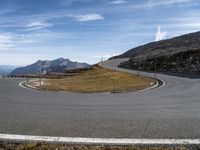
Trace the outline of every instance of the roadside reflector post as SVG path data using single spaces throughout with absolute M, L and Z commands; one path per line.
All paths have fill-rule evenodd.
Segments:
M 138 76 L 140 76 L 140 59 L 139 57 L 138 64 Z
M 40 90 L 42 85 L 41 82 L 41 63 L 40 61 L 39 70 L 39 84 Z
M 114 63 L 114 59 L 112 58 L 111 62 L 112 60 L 112 65 L 113 75 L 113 93 L 115 94 L 116 91 L 115 90 L 116 86 L 115 88 L 115 72 L 114 68 L 115 70 Z M 111 55 L 112 57 L 114 56 L 112 55 Z
M 155 56 L 154 59 L 154 75 L 155 81 L 156 83 L 157 73 L 157 61 Z
M 26 67 L 26 72 L 27 84 L 29 82 L 28 79 L 28 64 Z
M 115 71 L 114 68 L 115 70 L 114 65 L 114 60 L 113 62 L 113 91 L 115 94 Z

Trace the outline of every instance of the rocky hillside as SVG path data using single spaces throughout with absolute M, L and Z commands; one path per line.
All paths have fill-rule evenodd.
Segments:
M 196 33 L 192 33 L 184 35 L 170 39 L 156 42 L 149 43 L 145 45 L 134 48 L 129 50 L 123 54 L 115 57 L 113 58 L 136 58 L 138 57 L 149 58 L 161 56 L 171 56 L 177 53 L 193 50 L 199 50 L 200 48 L 200 32 L 194 32 Z
M 154 71 L 155 69 L 155 61 L 156 63 L 157 71 L 161 72 L 174 73 L 195 74 L 200 74 L 200 32 L 195 32 L 197 33 L 192 33 L 185 35 L 166 40 L 151 43 L 141 46 L 135 48 L 128 51 L 121 55 L 114 57 L 115 58 L 129 58 L 131 59 L 127 62 L 121 64 L 120 67 L 132 69 L 138 69 L 146 71 Z
M 132 58 L 128 61 L 121 64 L 120 63 L 120 67 L 130 69 L 146 71 L 154 71 L 155 69 L 155 63 L 156 65 L 156 71 L 160 72 L 173 73 L 193 74 L 199 75 L 200 73 L 200 50 L 193 50 L 189 51 L 181 52 L 175 54 L 171 56 L 159 56 L 154 58 L 144 59 L 138 59 Z
M 85 63 L 74 62 L 68 59 L 60 58 L 58 59 L 57 59 L 50 61 L 49 60 L 43 61 L 40 60 L 26 67 L 23 67 L 17 68 L 8 75 L 23 75 L 28 73 L 31 74 L 36 74 L 40 72 L 41 69 L 42 73 L 55 72 L 65 72 L 66 70 L 78 68 L 85 68 L 90 66 L 89 64 Z

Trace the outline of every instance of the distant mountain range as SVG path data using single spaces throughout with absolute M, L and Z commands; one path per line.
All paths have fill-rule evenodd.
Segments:
M 60 58 L 50 61 L 51 60 L 46 60 L 44 61 L 40 60 L 30 65 L 23 67 L 16 68 L 16 69 L 12 71 L 9 75 L 23 75 L 28 73 L 31 74 L 36 74 L 40 72 L 41 69 L 42 73 L 55 72 L 65 72 L 67 70 L 79 68 L 86 68 L 90 66 L 90 65 L 86 63 L 74 62 L 68 59 Z
M 121 55 L 114 57 L 110 59 L 121 58 L 130 58 L 130 60 L 119 65 L 121 66 L 119 67 L 131 69 L 138 70 L 138 69 L 146 71 L 154 71 L 155 69 L 155 63 L 157 71 L 162 72 L 170 73 L 191 74 L 200 74 L 200 32 L 196 32 L 176 37 L 171 39 L 154 42 L 141 46 L 132 49 L 128 51 Z
M 0 76 L 7 75 L 12 72 L 16 67 L 17 69 L 17 66 L 5 65 L 0 65 Z

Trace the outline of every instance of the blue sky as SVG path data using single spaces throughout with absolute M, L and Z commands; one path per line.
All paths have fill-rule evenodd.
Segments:
M 157 41 L 200 30 L 200 0 L 0 0 L 0 56 L 1 54 L 0 64 L 19 65 L 24 65 L 32 63 L 39 59 L 45 60 L 58 58 L 60 57 L 69 58 L 73 60 L 91 63 L 95 63 L 100 61 L 102 55 L 105 59 L 112 55 L 116 55 L 124 52 L 131 48 L 153 41 Z

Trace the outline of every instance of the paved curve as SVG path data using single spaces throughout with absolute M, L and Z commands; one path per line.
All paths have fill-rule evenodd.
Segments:
M 82 94 L 47 92 L 25 89 L 18 86 L 19 82 L 24 79 L 0 79 L 0 133 L 11 134 L 43 135 L 50 136 L 90 137 L 123 138 L 200 138 L 200 79 L 184 78 L 158 74 L 158 78 L 159 78 L 167 82 L 164 87 L 142 92 L 115 94 L 108 94 L 104 93 L 100 94 Z M 108 67 L 112 67 L 117 65 L 120 62 L 116 59 L 115 62 L 104 63 L 103 66 Z M 148 76 L 152 76 L 152 74 L 146 73 L 142 73 Z M 127 72 L 134 73 L 132 71 Z

